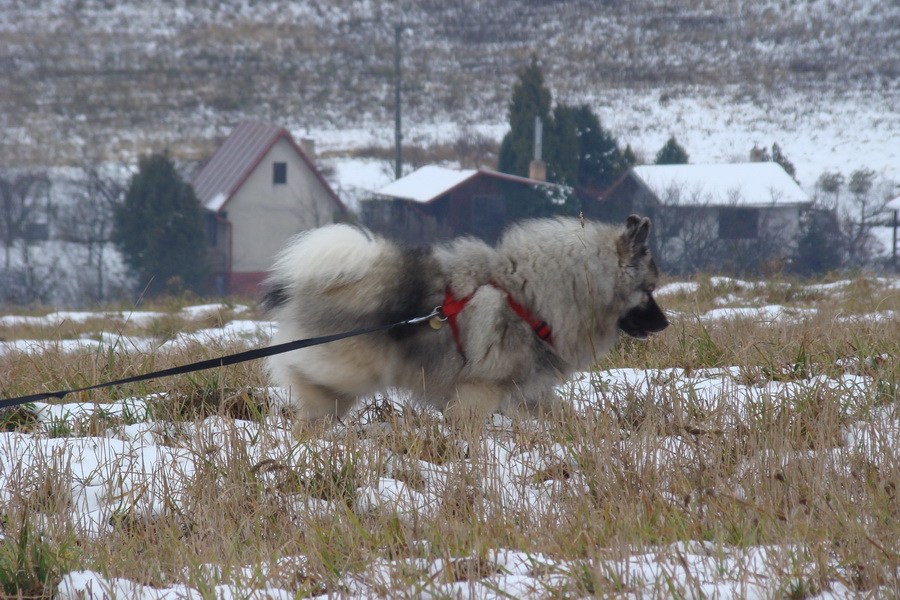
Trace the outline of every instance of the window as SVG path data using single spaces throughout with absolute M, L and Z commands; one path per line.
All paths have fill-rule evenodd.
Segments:
M 274 162 L 273 165 L 273 184 L 287 184 L 287 164 L 284 162 Z
M 719 239 L 748 239 L 758 237 L 759 209 L 737 208 L 723 208 L 719 210 Z
M 49 241 L 49 225 L 46 223 L 29 222 L 25 224 L 24 233 L 24 237 L 27 242 Z

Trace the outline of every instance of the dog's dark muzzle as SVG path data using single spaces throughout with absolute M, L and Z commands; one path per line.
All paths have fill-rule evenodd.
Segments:
M 662 331 L 668 327 L 669 323 L 665 315 L 655 301 L 651 296 L 645 304 L 636 307 L 630 310 L 618 320 L 618 328 L 628 335 L 638 339 L 644 339 L 648 338 L 650 334 Z

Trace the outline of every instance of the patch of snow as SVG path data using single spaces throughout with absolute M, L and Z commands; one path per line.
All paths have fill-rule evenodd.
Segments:
M 66 322 L 81 324 L 91 320 L 113 321 L 118 324 L 131 324 L 138 327 L 145 327 L 166 316 L 166 313 L 159 312 L 121 311 L 96 312 L 74 311 L 55 311 L 43 316 L 28 316 L 10 315 L 0 316 L 0 326 L 12 327 L 19 326 L 55 328 Z
M 700 286 L 699 282 L 690 281 L 685 282 L 673 282 L 663 285 L 655 291 L 655 295 L 660 296 L 683 294 L 691 294 L 696 293 Z
M 430 519 L 434 517 L 441 503 L 440 497 L 433 493 L 429 494 L 423 494 L 414 490 L 404 483 L 394 479 L 381 477 L 377 482 L 370 486 L 366 486 L 358 490 L 354 508 L 358 513 L 363 514 L 374 512 L 384 512 L 397 515 L 403 520 L 422 519 Z
M 796 322 L 816 315 L 818 311 L 814 309 L 791 308 L 778 305 L 768 305 L 760 307 L 741 307 L 719 308 L 708 311 L 700 316 L 700 321 L 736 320 L 741 319 L 764 323 L 775 323 L 792 321 Z
M 97 351 L 101 346 L 101 342 L 89 339 L 40 340 L 23 339 L 8 341 L 0 341 L 0 355 L 12 353 L 35 354 L 41 354 L 51 351 L 56 351 L 65 353 L 86 350 Z
M 250 310 L 249 306 L 239 304 L 233 306 L 222 303 L 210 303 L 212 304 L 197 305 L 184 307 L 179 313 L 179 316 L 188 320 L 195 320 L 217 315 L 218 313 L 229 311 L 235 314 L 239 314 L 244 313 Z
M 221 327 L 202 329 L 191 333 L 187 332 L 180 332 L 171 340 L 161 345 L 163 351 L 175 348 L 184 348 L 195 344 L 204 345 L 218 345 L 223 343 L 236 342 L 262 343 L 270 339 L 276 327 L 274 322 L 250 320 L 232 320 Z

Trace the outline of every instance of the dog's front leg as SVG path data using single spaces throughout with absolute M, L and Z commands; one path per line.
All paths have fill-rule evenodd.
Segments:
M 492 383 L 480 381 L 471 381 L 458 384 L 455 394 L 449 401 L 443 411 L 446 418 L 456 426 L 463 429 L 470 429 L 474 431 L 480 431 L 486 418 L 490 415 L 499 411 L 507 393 L 503 387 Z

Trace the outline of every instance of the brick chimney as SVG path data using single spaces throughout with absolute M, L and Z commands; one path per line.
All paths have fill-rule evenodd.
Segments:
M 304 153 L 310 161 L 315 162 L 316 156 L 315 140 L 311 138 L 301 138 L 299 144 Z
M 749 158 L 750 162 L 767 162 L 770 160 L 768 150 L 764 147 L 760 148 L 755 145 L 751 150 Z

